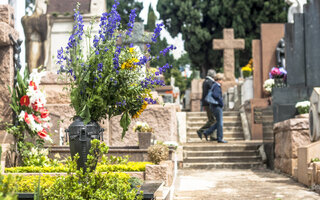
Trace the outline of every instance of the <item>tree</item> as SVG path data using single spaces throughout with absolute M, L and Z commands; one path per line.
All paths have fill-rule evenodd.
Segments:
M 145 25 L 145 30 L 151 32 L 153 32 L 155 28 L 155 25 L 157 18 L 153 9 L 151 6 L 151 5 L 150 3 L 148 10 L 148 16 L 147 25 Z
M 159 0 L 157 8 L 160 14 L 160 18 L 164 21 L 166 27 L 170 34 L 174 37 L 181 32 L 185 43 L 185 49 L 189 54 L 193 67 L 200 70 L 203 76 L 206 74 L 207 70 L 213 68 L 217 70 L 223 66 L 222 62 L 222 51 L 214 51 L 212 48 L 212 42 L 213 38 L 222 38 L 222 34 L 223 28 L 233 28 L 235 33 L 235 37 L 240 38 L 245 38 L 246 45 L 244 51 L 236 51 L 236 68 L 246 64 L 251 57 L 251 40 L 260 36 L 260 24 L 274 22 L 281 23 L 286 22 L 286 3 L 281 0 L 187 0 L 183 1 Z
M 119 13 L 121 17 L 121 24 L 126 26 L 129 21 L 129 15 L 132 9 L 136 8 L 136 12 L 137 16 L 135 20 L 137 22 L 141 22 L 142 20 L 139 16 L 140 13 L 143 7 L 143 3 L 141 2 L 137 2 L 134 0 L 118 0 L 120 4 L 119 3 L 117 11 L 119 12 Z M 114 4 L 114 0 L 106 0 L 107 10 L 107 12 L 110 12 L 113 4 Z

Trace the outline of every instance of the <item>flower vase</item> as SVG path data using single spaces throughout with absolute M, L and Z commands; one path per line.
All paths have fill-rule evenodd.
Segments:
M 138 132 L 138 139 L 139 145 L 139 149 L 147 149 L 151 146 L 151 142 L 152 134 L 151 132 Z
M 85 173 L 86 169 L 87 156 L 91 147 L 91 140 L 96 139 L 100 140 L 100 135 L 105 130 L 101 128 L 98 123 L 94 122 L 91 122 L 85 125 L 83 121 L 80 117 L 75 117 L 75 118 L 72 124 L 70 125 L 66 131 L 67 132 L 69 133 L 69 139 L 70 151 L 72 159 L 74 159 L 74 157 L 78 152 L 79 158 L 77 161 L 77 167 L 78 169 L 83 168 L 83 169 Z
M 286 86 L 285 82 L 283 78 L 274 78 L 275 86 L 277 88 L 281 88 L 286 87 Z

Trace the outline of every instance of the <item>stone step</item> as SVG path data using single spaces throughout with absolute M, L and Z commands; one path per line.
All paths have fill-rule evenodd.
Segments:
M 273 122 L 273 116 L 271 115 L 266 115 L 262 114 L 262 118 L 263 122 Z
M 204 142 L 206 141 L 204 137 L 201 141 L 200 138 L 187 138 L 187 143 L 191 143 Z M 239 137 L 235 138 L 234 137 L 232 138 L 224 137 L 223 139 L 227 141 L 243 141 L 244 139 L 243 137 Z M 211 141 L 214 142 L 216 141 Z
M 210 168 L 223 169 L 227 168 L 230 169 L 246 169 L 257 168 L 261 168 L 265 166 L 261 163 L 263 162 L 246 162 L 230 163 L 226 163 L 222 162 L 220 163 L 183 163 L 183 168 L 200 169 L 212 169 Z
M 196 116 L 206 116 L 206 112 L 187 112 L 187 117 Z M 239 111 L 223 111 L 223 115 L 226 116 L 234 116 L 239 115 Z
M 245 151 L 256 150 L 258 149 L 260 145 L 258 144 L 249 144 L 243 143 L 245 144 L 228 143 L 224 144 L 225 143 L 207 142 L 203 142 L 199 143 L 189 143 L 184 145 L 184 151 Z
M 222 151 L 216 150 L 218 151 L 184 151 L 184 155 L 187 157 L 204 157 L 221 156 L 250 156 L 254 155 L 259 156 L 259 152 L 256 150 L 238 151 Z
M 223 126 L 223 131 L 226 132 L 242 132 L 242 126 Z M 195 127 L 187 127 L 187 133 L 192 132 L 196 133 L 196 131 L 200 129 L 203 126 L 199 126 Z
M 224 126 L 241 126 L 242 128 L 242 123 L 239 121 L 229 121 L 225 122 L 224 120 L 223 125 Z M 205 126 L 205 122 L 187 122 L 187 128 L 192 127 L 199 127 L 199 128 L 203 126 L 204 124 Z
M 189 117 L 187 118 L 187 122 L 206 122 L 207 120 L 207 116 L 201 116 L 199 117 Z M 242 122 L 241 121 L 240 115 L 238 116 L 225 116 L 223 117 L 223 121 L 238 121 Z
M 249 162 L 257 162 L 261 161 L 261 157 L 256 155 L 252 155 L 254 156 L 221 156 L 203 157 L 188 157 L 183 160 L 184 163 L 218 163 L 216 162 L 222 163 L 220 162 L 226 163 L 230 163 Z
M 223 137 L 226 138 L 244 138 L 244 136 L 242 132 L 223 132 Z M 197 133 L 191 132 L 193 133 L 188 133 L 187 136 L 187 138 L 198 138 L 198 137 Z M 204 136 L 203 137 L 204 139 Z

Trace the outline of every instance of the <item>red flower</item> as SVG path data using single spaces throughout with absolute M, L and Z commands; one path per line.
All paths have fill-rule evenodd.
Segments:
M 47 109 L 41 108 L 40 111 L 41 114 L 41 118 L 45 118 L 49 116 L 49 111 Z
M 27 124 L 31 123 L 30 122 L 30 119 L 28 114 L 29 113 L 25 112 L 25 115 L 24 119 Z
M 39 119 L 38 117 L 33 114 L 32 114 L 35 121 L 40 124 L 42 123 Z
M 30 102 L 30 100 L 28 96 L 26 95 L 25 95 L 21 97 L 20 102 L 21 106 L 26 105 L 24 106 L 29 106 Z
M 30 81 L 29 86 L 33 86 L 35 91 L 36 89 L 37 91 L 37 87 L 36 84 L 32 81 Z
M 40 131 L 37 133 L 39 137 L 43 139 L 47 137 L 47 132 L 44 128 L 42 131 Z
M 35 103 L 31 104 L 33 109 L 36 111 L 38 111 L 39 108 L 36 101 Z

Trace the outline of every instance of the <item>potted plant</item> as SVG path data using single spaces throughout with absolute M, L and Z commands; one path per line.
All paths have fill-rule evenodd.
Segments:
M 244 78 L 248 78 L 248 77 L 252 76 L 253 67 L 252 69 L 252 67 L 253 59 L 251 58 L 248 63 L 248 64 L 241 68 L 242 73 Z
M 124 41 L 131 36 L 136 14 L 135 9 L 131 10 L 129 17 L 129 23 L 126 25 L 120 25 L 120 16 L 117 9 L 119 2 L 116 0 L 109 13 L 103 13 L 100 19 L 98 34 L 93 37 L 91 32 L 92 26 L 84 30 L 83 20 L 79 10 L 79 3 L 73 17 L 75 22 L 72 35 L 69 38 L 67 46 L 58 50 L 57 58 L 57 62 L 60 66 L 58 73 L 70 82 L 69 93 L 70 91 L 71 105 L 75 111 L 74 122 L 68 127 L 71 155 L 73 156 L 78 152 L 80 156 L 78 163 L 83 168 L 91 144 L 89 140 L 101 138 L 99 134 L 103 132 L 98 123 L 103 119 L 121 115 L 120 124 L 123 129 L 122 134 L 122 138 L 124 137 L 132 118 L 138 118 L 147 106 L 147 105 L 156 103 L 151 94 L 152 89 L 165 83 L 157 77 L 171 67 L 167 64 L 155 70 L 151 70 L 145 67 L 147 62 L 158 58 L 149 54 L 151 44 L 146 44 L 147 50 L 142 52 L 132 44 L 125 46 L 119 45 L 119 37 Z M 157 24 L 151 40 L 156 42 L 162 28 L 163 24 Z M 83 51 L 82 41 L 85 37 L 89 43 L 88 53 Z M 175 48 L 172 45 L 161 51 L 162 55 Z M 119 27 L 127 28 L 127 30 L 123 30 Z
M 278 67 L 273 67 L 269 73 L 269 78 L 274 79 L 274 87 L 280 88 L 285 87 L 286 87 L 286 85 L 287 71 L 283 68 L 285 67 L 276 68 Z
M 274 79 L 268 79 L 264 82 L 263 86 L 264 92 L 267 96 L 270 96 L 272 91 L 273 86 L 274 88 L 275 83 Z
M 139 122 L 139 120 L 133 128 L 134 132 L 136 132 L 138 133 L 138 137 L 139 149 L 148 149 L 148 148 L 151 144 L 153 129 L 145 122 Z
M 295 108 L 296 108 L 299 115 L 299 117 L 307 117 L 303 115 L 310 113 L 309 112 L 310 108 L 310 101 L 300 101 L 302 102 L 297 102 L 295 106 Z

